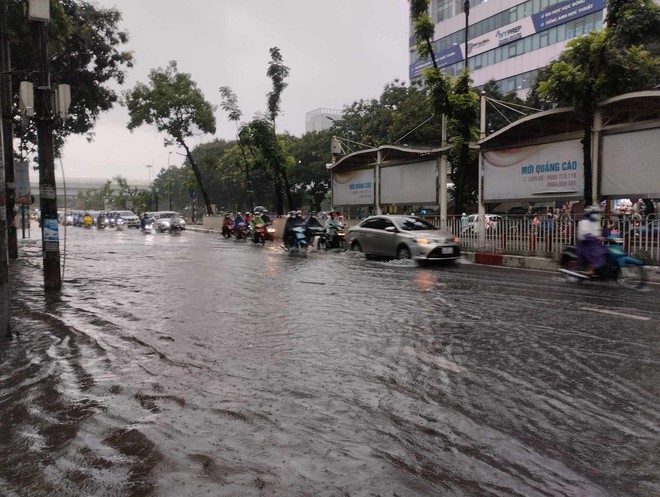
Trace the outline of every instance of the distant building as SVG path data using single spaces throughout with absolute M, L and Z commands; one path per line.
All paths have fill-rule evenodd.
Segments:
M 340 110 L 324 108 L 321 108 L 305 113 L 305 132 L 320 131 L 329 129 L 332 125 L 334 121 L 340 120 L 342 116 L 342 111 Z
M 475 86 L 479 87 L 492 79 L 498 82 L 502 92 L 516 91 L 521 98 L 525 96 L 539 69 L 548 65 L 552 60 L 557 59 L 569 40 L 603 27 L 606 4 L 605 0 L 524 0 L 434 0 L 431 4 L 430 14 L 435 26 L 434 52 L 439 67 L 448 74 L 458 75 L 465 66 L 465 23 L 464 5 L 469 4 L 467 56 L 469 69 Z M 409 43 L 410 58 L 409 75 L 411 80 L 419 79 L 423 69 L 432 65 L 431 60 L 421 60 L 415 49 L 413 35 Z

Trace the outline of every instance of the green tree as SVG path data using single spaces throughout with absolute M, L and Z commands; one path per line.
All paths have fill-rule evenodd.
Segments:
M 281 97 L 284 90 L 288 85 L 284 80 L 289 76 L 290 70 L 284 63 L 279 48 L 274 47 L 269 50 L 271 57 L 266 75 L 272 80 L 272 91 L 267 94 L 267 107 L 268 115 L 272 124 L 272 128 L 273 140 L 268 141 L 270 146 L 263 150 L 273 173 L 272 176 L 275 189 L 275 194 L 278 214 L 284 213 L 283 202 L 283 195 L 282 188 L 286 192 L 289 208 L 293 204 L 286 166 L 287 161 L 279 148 L 279 144 L 276 133 L 276 118 L 280 115 Z
M 127 129 L 132 130 L 144 124 L 154 125 L 158 131 L 166 134 L 165 145 L 177 144 L 184 149 L 203 197 L 208 215 L 212 215 L 212 208 L 201 171 L 186 140 L 198 133 L 215 133 L 215 106 L 206 101 L 203 95 L 189 74 L 178 72 L 176 62 L 172 60 L 166 68 L 152 69 L 149 76 L 149 84 L 138 83 L 132 90 L 126 92 L 125 97 L 130 119 Z
M 653 47 L 657 47 L 657 41 L 660 36 L 660 8 L 650 2 L 620 2 L 615 2 L 608 14 L 608 28 L 590 33 L 569 42 L 557 61 L 544 74 L 545 80 L 539 82 L 533 96 L 552 106 L 573 106 L 581 116 L 584 123 L 583 152 L 585 190 L 584 195 L 585 202 L 591 203 L 593 199 L 591 149 L 592 122 L 595 109 L 599 102 L 620 94 L 654 88 L 660 81 L 660 58 L 656 48 L 651 52 L 642 44 L 637 44 L 641 41 L 633 27 L 646 34 Z
M 239 122 L 242 116 L 242 113 L 238 105 L 238 98 L 230 87 L 224 86 L 220 88 L 222 98 L 221 108 L 228 113 L 228 119 L 236 125 L 236 132 L 241 160 L 236 160 L 232 162 L 238 165 L 245 175 L 245 191 L 247 193 L 250 211 L 254 207 L 253 190 L 250 174 L 250 164 L 247 158 L 245 149 L 240 139 L 239 130 Z
M 330 150 L 329 146 L 332 135 L 330 130 L 306 133 L 299 138 L 288 135 L 284 137 L 292 162 L 290 175 L 294 193 L 297 192 L 301 195 L 296 205 L 302 206 L 305 200 L 305 196 L 309 198 L 312 210 L 320 211 L 322 201 L 326 198 L 330 188 L 330 175 L 326 166 L 330 158 Z
M 471 81 L 467 68 L 456 79 L 441 73 L 434 56 L 432 44 L 434 33 L 434 27 L 429 14 L 429 0 L 410 0 L 410 12 L 414 27 L 414 35 L 417 42 L 416 47 L 421 58 L 432 58 L 433 66 L 423 72 L 423 80 L 427 87 L 432 111 L 437 118 L 445 114 L 449 120 L 448 133 L 454 135 L 448 140 L 452 146 L 450 154 L 452 180 L 454 184 L 454 207 L 456 212 L 464 211 L 464 204 L 474 202 L 477 183 L 477 155 L 469 151 L 469 143 L 476 138 L 478 128 L 477 123 L 479 97 L 471 89 Z
M 94 139 L 93 128 L 100 113 L 108 110 L 118 101 L 118 95 L 111 83 L 123 84 L 126 70 L 133 66 L 133 53 L 120 48 L 129 41 L 127 33 L 119 29 L 122 14 L 115 8 L 106 9 L 82 0 L 60 0 L 51 4 L 51 24 L 49 46 L 50 67 L 53 84 L 71 84 L 72 96 L 69 118 L 55 130 L 55 145 L 57 154 L 67 136 L 73 134 L 86 134 L 89 140 Z M 8 2 L 8 17 L 10 48 L 13 73 L 24 75 L 12 79 L 14 100 L 18 100 L 18 87 L 21 80 L 35 78 L 35 42 L 24 13 L 24 2 L 17 0 L 3 0 Z M 17 126 L 15 130 L 17 136 L 21 137 L 24 151 L 32 152 L 36 144 L 36 134 L 32 122 L 27 129 Z M 15 114 L 19 109 L 13 108 Z
M 331 128 L 336 136 L 349 140 L 352 150 L 379 146 L 385 144 L 394 144 L 412 146 L 420 146 L 439 145 L 441 133 L 441 119 L 435 117 L 429 103 L 425 88 L 419 83 L 413 83 L 408 87 L 405 82 L 396 80 L 386 85 L 380 97 L 369 100 L 361 99 L 345 107 L 341 119 L 336 121 Z

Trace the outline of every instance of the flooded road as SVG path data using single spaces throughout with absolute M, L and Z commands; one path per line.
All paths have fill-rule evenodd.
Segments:
M 68 228 L 64 288 L 59 298 L 43 299 L 40 241 L 20 240 L 20 258 L 12 267 L 14 339 L 0 355 L 0 495 L 5 496 L 586 496 L 660 496 L 660 291 L 631 292 L 606 284 L 570 286 L 553 274 L 466 265 L 420 268 L 408 261 L 373 262 L 353 253 L 310 253 L 308 259 L 288 258 L 277 245 L 254 247 L 213 235 L 188 232 L 174 236 Z

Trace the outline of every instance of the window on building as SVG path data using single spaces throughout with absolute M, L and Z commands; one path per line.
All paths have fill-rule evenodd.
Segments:
M 453 13 L 452 5 L 453 1 L 451 0 L 437 0 L 435 6 L 436 4 L 435 21 L 436 23 L 441 22 L 452 17 Z

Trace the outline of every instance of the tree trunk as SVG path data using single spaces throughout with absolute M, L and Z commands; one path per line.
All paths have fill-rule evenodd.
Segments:
M 183 140 L 179 140 L 179 143 L 184 147 L 187 156 L 189 160 L 203 197 L 207 212 L 207 215 L 211 216 L 213 213 L 211 206 L 210 200 L 204 186 L 201 171 L 198 166 L 192 155 L 191 151 Z

